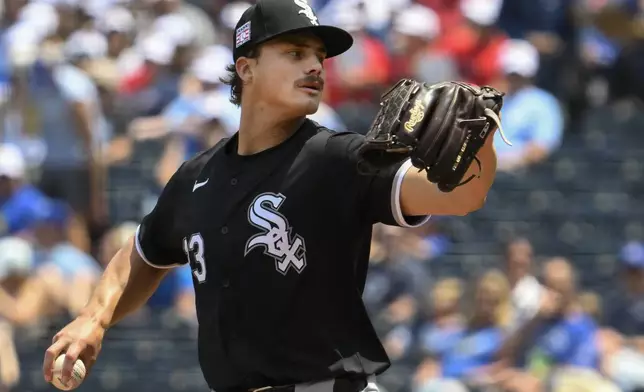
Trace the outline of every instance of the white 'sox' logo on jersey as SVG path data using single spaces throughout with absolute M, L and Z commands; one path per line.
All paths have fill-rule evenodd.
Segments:
M 307 0 L 294 0 L 294 3 L 303 9 L 299 11 L 298 14 L 302 14 L 308 18 L 311 22 L 312 25 L 319 25 L 318 19 L 310 5 L 308 4 Z
M 286 199 L 285 195 L 270 193 L 262 193 L 254 199 L 248 210 L 248 221 L 254 226 L 264 231 L 252 237 L 247 241 L 245 249 L 245 257 L 254 247 L 264 246 L 264 254 L 275 258 L 276 269 L 285 276 L 291 266 L 299 273 L 306 267 L 305 242 L 299 234 L 291 235 L 292 229 L 286 217 L 277 211 Z

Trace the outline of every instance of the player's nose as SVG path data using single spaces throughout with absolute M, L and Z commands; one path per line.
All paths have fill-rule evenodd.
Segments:
M 321 61 L 316 58 L 312 60 L 307 64 L 306 73 L 308 75 L 321 75 L 323 70 L 323 66 Z

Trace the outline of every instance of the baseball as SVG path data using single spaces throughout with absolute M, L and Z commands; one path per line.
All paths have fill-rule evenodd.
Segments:
M 77 360 L 73 366 L 72 375 L 70 379 L 66 385 L 62 383 L 61 379 L 63 366 L 65 355 L 60 355 L 56 360 L 54 364 L 53 371 L 53 375 L 52 379 L 51 384 L 55 386 L 57 389 L 67 391 L 72 390 L 78 387 L 82 382 L 84 378 L 86 373 L 86 369 L 84 364 L 81 360 Z

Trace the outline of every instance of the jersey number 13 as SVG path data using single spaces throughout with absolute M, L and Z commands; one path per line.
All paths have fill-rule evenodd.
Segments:
M 200 233 L 195 233 L 190 236 L 190 238 L 184 237 L 183 242 L 183 249 L 186 256 L 191 267 L 194 266 L 192 271 L 199 284 L 205 282 L 206 278 L 206 265 L 204 257 L 204 242 Z

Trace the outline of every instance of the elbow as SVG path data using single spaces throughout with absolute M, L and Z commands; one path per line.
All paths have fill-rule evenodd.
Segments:
M 461 203 L 457 209 L 455 215 L 460 216 L 466 216 L 481 209 L 485 204 L 486 200 L 486 196 L 481 197 L 471 197 Z
M 483 195 L 483 196 L 476 198 L 475 199 L 470 206 L 470 211 L 468 212 L 474 212 L 479 210 L 483 208 L 485 204 L 487 199 L 487 195 Z

